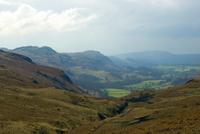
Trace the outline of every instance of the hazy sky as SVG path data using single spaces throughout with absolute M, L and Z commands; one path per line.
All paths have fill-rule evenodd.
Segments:
M 0 47 L 13 48 L 26 45 L 49 46 L 61 52 L 69 52 L 89 50 L 97 50 L 109 55 L 112 54 L 122 53 L 135 51 L 158 50 L 163 50 L 178 53 L 200 53 L 200 0 L 0 0 Z

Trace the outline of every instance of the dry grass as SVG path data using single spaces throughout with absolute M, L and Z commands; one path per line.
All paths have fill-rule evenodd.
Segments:
M 40 89 L 29 89 L 13 88 L 8 89 L 1 89 L 0 92 L 0 134 L 26 134 L 34 132 L 39 134 L 40 128 L 49 133 L 56 133 L 56 131 L 60 131 L 67 132 L 72 129 L 76 128 L 84 124 L 88 124 L 89 122 L 98 121 L 99 119 L 98 113 L 100 112 L 109 115 L 111 115 L 110 111 L 108 111 L 108 107 L 112 107 L 116 104 L 106 100 L 96 99 L 92 97 L 80 95 L 52 88 Z
M 82 134 L 142 134 L 199 134 L 200 132 L 200 85 L 200 81 L 197 82 L 191 82 L 184 86 L 180 87 L 172 88 L 164 91 L 160 91 L 152 92 L 153 96 L 151 99 L 144 102 L 134 102 L 130 103 L 127 109 L 121 114 L 115 117 L 107 119 L 102 122 L 97 123 L 83 126 L 76 129 L 69 133 L 76 134 L 82 132 Z M 138 96 L 136 92 L 132 97 Z

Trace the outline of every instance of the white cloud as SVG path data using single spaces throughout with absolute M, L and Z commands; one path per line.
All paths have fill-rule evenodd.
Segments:
M 160 49 L 165 46 L 174 51 L 173 46 L 180 44 L 181 50 L 190 51 L 186 48 L 182 47 L 182 44 L 186 44 L 190 45 L 193 50 L 199 42 L 199 38 L 200 20 L 199 16 L 200 10 L 200 0 L 85 0 L 87 1 L 79 0 L 0 0 L 0 38 L 1 44 L 6 44 L 14 45 L 11 47 L 16 47 L 16 44 L 29 44 L 34 45 L 43 44 L 51 46 L 61 51 L 75 51 L 89 49 L 103 50 L 107 52 L 113 53 L 115 50 L 121 53 L 123 51 L 138 51 L 143 48 Z M 94 20 L 96 16 L 89 13 L 94 13 L 98 15 L 98 20 L 91 24 Z M 76 7 L 84 8 L 88 10 L 78 9 Z M 73 32 L 62 32 L 65 31 L 71 31 L 73 30 L 77 30 Z M 22 36 L 18 36 L 18 34 L 22 34 Z M 187 44 L 184 40 L 188 40 Z M 27 4 L 22 6 L 22 3 Z M 87 29 L 82 27 L 87 26 Z
M 11 5 L 11 3 L 5 0 L 0 0 L 0 5 Z
M 84 12 L 87 9 L 82 9 L 78 8 L 68 9 L 61 12 L 57 12 L 52 10 L 44 11 L 40 11 L 26 4 L 22 4 L 14 11 L 0 11 L 0 34 L 27 34 L 35 32 L 44 31 L 55 31 L 59 32 L 72 31 L 77 30 L 85 26 L 96 18 L 96 15 L 89 15 Z

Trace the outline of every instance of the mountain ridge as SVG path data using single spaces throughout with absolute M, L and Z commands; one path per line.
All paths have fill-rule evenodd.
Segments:
M 199 59 L 200 55 L 196 54 L 178 55 L 163 51 L 154 51 L 133 53 L 122 56 L 109 57 L 97 51 L 90 50 L 88 51 L 73 53 L 61 53 L 57 52 L 51 48 L 47 47 L 27 47 L 23 47 L 12 50 L 9 51 L 21 54 L 31 58 L 35 62 L 38 64 L 52 67 L 57 68 L 64 70 L 67 75 L 71 78 L 73 82 L 90 91 L 97 91 L 108 88 L 126 88 L 134 84 L 138 84 L 144 81 L 153 80 L 164 80 L 167 85 L 182 84 L 192 77 L 195 74 L 191 71 L 189 71 L 189 75 L 186 71 L 187 75 L 181 74 L 173 71 L 177 69 L 171 70 L 167 69 L 167 66 L 164 71 L 163 69 L 158 67 L 161 65 L 168 66 L 179 66 L 186 65 L 193 66 L 200 65 Z M 195 72 L 199 71 L 196 68 L 194 71 Z M 166 71 L 171 73 L 169 76 Z M 176 76 L 172 75 L 175 73 L 177 74 Z M 177 67 L 181 70 L 183 68 Z M 189 70 L 191 70 L 192 66 Z
M 24 55 L 31 58 L 33 61 L 41 65 L 44 65 L 61 69 L 65 71 L 70 77 L 76 83 L 82 86 L 83 88 L 92 89 L 96 88 L 96 86 L 91 86 L 94 85 L 100 85 L 99 81 L 101 80 L 104 81 L 109 77 L 113 79 L 120 79 L 118 75 L 117 74 L 121 69 L 121 68 L 114 64 L 112 60 L 108 57 L 100 53 L 101 52 L 91 50 L 78 53 L 59 53 L 52 49 L 48 47 L 36 47 L 30 46 L 32 47 L 26 46 L 28 47 L 23 47 L 17 48 L 13 50 L 9 50 L 12 52 Z M 90 83 L 92 82 L 84 78 L 87 78 L 93 81 L 91 85 Z M 94 79 L 98 79 L 98 81 L 97 81 Z M 43 51 L 40 50 L 42 49 Z
M 134 61 L 137 62 L 143 62 L 143 66 L 148 66 L 148 64 L 157 65 L 161 64 L 168 65 L 200 65 L 200 61 L 199 63 L 197 59 L 199 59 L 200 58 L 200 54 L 194 53 L 196 54 L 174 54 L 169 52 L 163 51 L 146 51 L 142 52 L 138 52 L 128 53 L 114 56 L 117 58 L 125 61 L 129 63 Z M 134 64 L 131 65 L 134 66 Z

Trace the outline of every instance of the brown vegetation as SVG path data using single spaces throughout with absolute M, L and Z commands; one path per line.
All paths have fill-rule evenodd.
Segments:
M 0 134 L 200 134 L 200 80 L 197 78 L 189 81 L 186 85 L 157 91 L 147 91 L 135 92 L 130 96 L 120 99 L 101 99 L 89 96 L 83 92 L 80 88 L 73 84 L 67 76 L 61 71 L 57 69 L 36 65 L 28 58 L 20 55 L 12 54 L 1 51 L 0 54 Z

